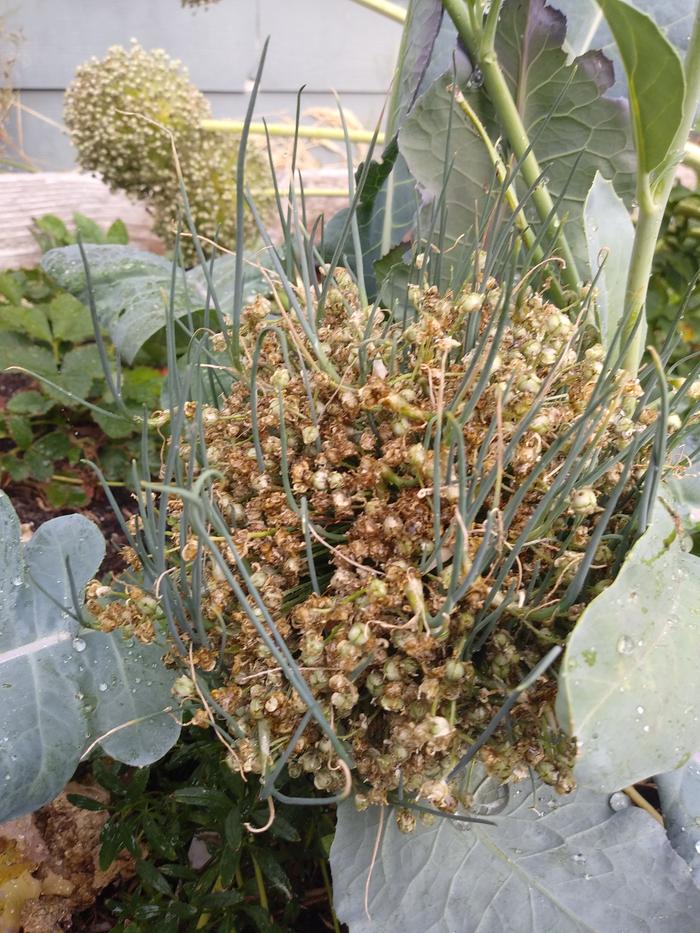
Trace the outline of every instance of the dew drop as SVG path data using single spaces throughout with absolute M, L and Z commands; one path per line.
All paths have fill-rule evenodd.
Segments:
M 650 731 L 650 727 L 648 724 L 643 726 L 643 730 L 645 733 L 649 733 Z
M 586 856 L 581 853 L 577 853 L 572 856 L 572 860 L 576 862 L 586 863 Z
M 106 692 L 108 688 L 107 684 L 103 682 L 98 685 L 98 690 L 101 692 Z
M 21 586 L 23 581 L 21 576 L 18 576 L 12 579 L 12 585 L 16 587 Z
M 700 854 L 700 840 L 698 840 L 695 844 L 694 848 L 695 848 L 696 853 Z
M 617 642 L 616 649 L 619 654 L 624 655 L 629 655 L 633 653 L 635 649 L 635 644 L 632 638 L 627 635 L 621 635 Z
M 616 792 L 611 795 L 609 799 L 609 806 L 613 811 L 617 812 L 626 808 L 631 804 L 630 798 L 624 792 Z
M 86 648 L 86 642 L 81 638 L 76 637 L 72 643 L 74 649 L 78 652 L 83 652 Z
M 468 80 L 468 86 L 471 88 L 479 88 L 483 85 L 484 79 L 481 69 L 477 67 L 473 71 Z
M 642 715 L 645 711 L 644 707 L 640 705 L 641 706 L 637 706 L 636 710 L 637 714 Z

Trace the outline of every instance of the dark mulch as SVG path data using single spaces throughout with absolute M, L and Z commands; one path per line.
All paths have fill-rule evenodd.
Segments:
M 125 566 L 119 552 L 126 542 L 116 517 L 103 491 L 91 471 L 86 470 L 84 474 L 86 490 L 91 490 L 92 494 L 89 504 L 79 510 L 82 514 L 96 523 L 102 532 L 106 543 L 106 556 L 99 573 L 118 572 Z M 43 495 L 41 483 L 27 482 L 18 483 L 8 482 L 1 486 L 9 497 L 21 523 L 29 525 L 31 531 L 35 531 L 40 525 L 52 518 L 62 515 L 73 514 L 76 510 L 72 508 L 57 509 L 51 506 Z M 0 373 L 0 410 L 17 391 L 37 387 L 33 379 L 21 373 Z M 115 487 L 113 495 L 127 518 L 136 511 L 130 492 Z
M 0 373 L 0 408 L 4 407 L 4 400 L 8 399 L 15 393 L 19 391 L 35 387 L 36 384 L 32 378 L 22 373 L 12 373 Z
M 120 552 L 126 542 L 116 517 L 101 488 L 97 487 L 93 498 L 89 505 L 80 509 L 80 513 L 97 524 L 105 538 L 106 548 L 105 559 L 100 569 L 100 575 L 110 572 L 117 573 L 125 567 Z M 75 508 L 55 509 L 47 504 L 41 493 L 40 486 L 26 483 L 18 484 L 11 483 L 3 487 L 9 497 L 22 523 L 30 524 L 32 532 L 49 519 L 62 515 L 75 514 Z M 123 513 L 128 517 L 136 511 L 130 492 L 120 489 L 114 489 L 113 493 Z

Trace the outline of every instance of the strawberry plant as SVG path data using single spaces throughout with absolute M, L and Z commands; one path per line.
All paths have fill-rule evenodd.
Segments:
M 46 214 L 34 220 L 32 234 L 43 252 L 58 247 L 71 245 L 77 243 L 79 238 L 88 243 L 102 243 L 127 244 L 129 239 L 127 230 L 123 222 L 118 219 L 111 224 L 107 230 L 103 231 L 97 223 L 79 212 L 74 212 L 73 217 L 73 231 L 57 216 L 50 214 Z
M 36 484 L 55 508 L 77 507 L 89 501 L 93 486 L 80 463 L 85 458 L 98 461 L 114 482 L 122 481 L 140 442 L 138 428 L 117 409 L 108 389 L 94 335 L 90 311 L 82 302 L 58 287 L 40 270 L 0 273 L 0 369 L 8 372 L 4 377 L 9 388 L 0 416 L 0 470 L 6 482 Z M 157 407 L 163 378 L 161 371 L 144 361 L 123 371 L 122 390 L 128 411 L 139 414 Z

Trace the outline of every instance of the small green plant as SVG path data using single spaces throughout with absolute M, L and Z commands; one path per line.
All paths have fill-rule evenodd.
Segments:
M 74 212 L 73 217 L 73 231 L 56 215 L 47 214 L 33 221 L 32 234 L 43 252 L 56 248 L 75 244 L 80 240 L 84 243 L 111 244 L 127 244 L 129 240 L 128 232 L 124 223 L 117 218 L 105 232 L 97 223 L 79 212 Z
M 255 784 L 244 779 L 227 758 L 226 750 L 210 731 L 193 727 L 186 731 L 177 747 L 155 766 L 135 771 L 99 758 L 89 766 L 93 777 L 112 795 L 109 808 L 85 797 L 70 798 L 77 806 L 111 811 L 102 833 L 100 866 L 105 869 L 123 848 L 135 859 L 136 881 L 128 890 L 118 892 L 104 904 L 116 922 L 113 931 L 176 933 L 182 929 L 256 931 L 290 931 L 315 928 L 313 919 L 332 916 L 327 859 L 334 823 L 333 811 L 316 809 L 311 813 L 280 804 L 271 823 L 269 808 L 259 801 Z
M 94 480 L 81 464 L 82 459 L 96 460 L 114 482 L 122 481 L 141 443 L 139 427 L 128 415 L 138 416 L 158 406 L 163 379 L 162 369 L 153 367 L 145 356 L 123 372 L 121 386 L 127 414 L 116 405 L 107 384 L 94 335 L 91 311 L 75 297 L 58 287 L 40 269 L 0 273 L 0 370 L 13 370 L 4 376 L 8 389 L 5 404 L 0 411 L 0 471 L 4 480 L 16 483 L 31 482 L 39 486 L 51 506 L 58 508 L 85 506 L 94 490 Z M 60 232 L 52 224 L 53 238 Z M 154 452 L 158 442 L 153 438 L 151 445 Z
M 82 169 L 99 174 L 111 186 L 146 201 L 154 217 L 154 230 L 172 247 L 182 209 L 181 182 L 184 186 L 204 251 L 210 253 L 209 240 L 231 249 L 236 243 L 236 189 L 238 142 L 233 136 L 202 131 L 200 122 L 211 115 L 206 98 L 191 84 L 185 70 L 162 50 L 148 52 L 135 43 L 129 49 L 113 46 L 102 61 L 94 58 L 80 67 L 66 93 L 65 118 Z M 247 185 L 254 188 L 263 185 L 268 176 L 264 155 L 251 147 L 246 154 Z M 182 240 L 181 249 L 189 262 L 197 255 L 191 242 Z M 246 221 L 246 235 L 252 235 L 256 229 L 250 217 Z

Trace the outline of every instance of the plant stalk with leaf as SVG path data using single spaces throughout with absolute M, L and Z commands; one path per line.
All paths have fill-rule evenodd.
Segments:
M 637 332 L 627 351 L 625 365 L 630 372 L 636 372 L 641 354 L 642 329 L 637 327 L 639 316 L 643 313 L 654 253 L 665 208 L 674 182 L 675 169 L 681 158 L 700 103 L 700 7 L 697 8 L 684 64 L 650 17 L 621 0 L 598 0 L 619 48 L 628 79 L 631 113 L 637 156 L 637 191 L 638 219 L 628 273 L 624 309 L 624 338 Z M 485 4 L 478 0 L 443 0 L 443 4 L 470 54 L 474 67 L 479 69 L 502 130 L 519 164 L 519 170 L 527 185 L 533 186 L 532 200 L 542 223 L 549 224 L 560 252 L 567 263 L 562 276 L 568 285 L 575 288 L 582 284 L 573 255 L 562 229 L 543 173 L 534 154 L 531 140 L 498 60 L 495 41 L 503 0 Z
M 503 0 L 497 0 L 485 5 L 479 0 L 443 0 L 444 8 L 452 19 L 470 55 L 474 68 L 479 70 L 503 131 L 512 149 L 525 183 L 532 188 L 532 201 L 541 221 L 546 224 L 566 263 L 561 276 L 570 288 L 579 288 L 580 280 L 573 254 L 556 213 L 556 209 L 542 170 L 533 151 L 531 141 L 498 60 L 495 43 L 497 28 Z

